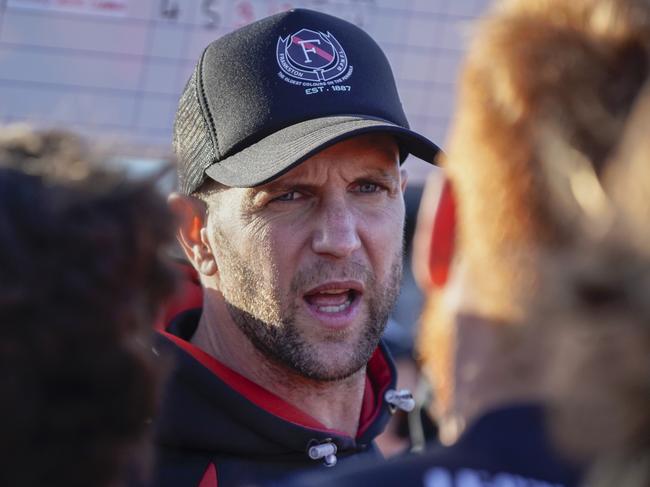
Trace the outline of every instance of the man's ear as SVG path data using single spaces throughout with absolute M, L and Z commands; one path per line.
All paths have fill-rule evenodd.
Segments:
M 400 168 L 400 170 L 401 190 L 403 194 L 405 192 L 408 180 L 408 172 L 405 168 Z
M 413 245 L 412 268 L 415 280 L 422 291 L 426 293 L 435 288 L 441 288 L 446 284 L 454 252 L 455 241 L 456 209 L 451 183 L 444 175 L 441 170 L 436 169 L 430 175 L 426 183 L 418 212 L 417 222 Z
M 200 274 L 208 276 L 216 274 L 217 268 L 213 253 L 208 240 L 206 227 L 207 221 L 206 203 L 197 198 L 176 193 L 172 193 L 168 198 L 168 205 L 177 218 L 178 224 L 177 239 L 185 254 L 194 267 Z
M 448 280 L 450 270 L 455 251 L 456 235 L 456 202 L 451 181 L 445 177 L 433 225 L 429 252 L 428 267 L 432 285 L 437 288 L 441 288 L 445 286 Z

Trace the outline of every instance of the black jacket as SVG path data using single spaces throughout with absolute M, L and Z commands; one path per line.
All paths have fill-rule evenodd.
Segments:
M 310 416 L 232 370 L 188 342 L 198 325 L 201 310 L 190 310 L 179 315 L 165 332 L 160 333 L 154 350 L 162 356 L 172 357 L 174 367 L 165 387 L 160 414 L 155 423 L 156 460 L 152 486 L 198 486 L 205 487 L 258 484 L 289 475 L 293 472 L 308 468 L 324 468 L 324 462 L 348 463 L 358 456 L 379 455 L 372 441 L 383 429 L 390 416 L 390 408 L 384 399 L 385 392 L 395 386 L 395 368 L 382 344 L 368 363 L 368 376 L 358 435 L 354 438 L 343 433 L 327 429 Z M 310 447 L 324 445 L 322 453 L 332 453 L 330 443 L 336 446 L 335 457 L 310 459 Z M 311 449 L 312 457 L 318 451 Z
M 413 454 L 381 463 L 365 462 L 334 472 L 328 476 L 305 474 L 281 485 L 288 487 L 306 486 L 313 487 L 333 486 L 340 487 L 378 486 L 419 487 L 488 487 L 505 486 L 528 487 L 571 487 L 578 484 L 578 469 L 563 460 L 549 444 L 544 425 L 544 415 L 541 407 L 530 404 L 513 406 L 491 412 L 478 419 L 461 437 L 457 443 L 449 447 L 437 446 L 419 455 Z

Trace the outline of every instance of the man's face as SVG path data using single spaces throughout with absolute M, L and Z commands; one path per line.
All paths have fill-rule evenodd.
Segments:
M 391 137 L 383 135 L 368 135 L 352 138 L 324 150 L 272 182 L 255 188 L 229 188 L 215 195 L 209 205 L 208 227 L 209 239 L 218 268 L 218 286 L 233 321 L 263 354 L 307 377 L 318 380 L 336 380 L 348 377 L 366 364 L 374 350 L 398 295 L 402 264 L 404 209 L 402 190 L 404 183 L 399 167 L 397 146 Z

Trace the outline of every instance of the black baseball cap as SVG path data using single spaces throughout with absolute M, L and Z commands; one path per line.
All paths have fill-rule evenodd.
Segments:
M 439 147 L 425 137 L 410 130 L 387 58 L 375 41 L 359 27 L 333 16 L 305 9 L 294 9 L 252 23 L 212 42 L 204 51 L 181 96 L 174 126 L 174 145 L 179 161 L 179 191 L 189 195 L 202 184 L 207 176 L 227 186 L 252 187 L 271 181 L 325 148 L 347 138 L 364 133 L 375 132 L 389 133 L 398 140 L 402 162 L 408 153 L 432 163 Z

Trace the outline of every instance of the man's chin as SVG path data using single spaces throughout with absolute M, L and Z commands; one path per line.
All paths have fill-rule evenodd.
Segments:
M 353 346 L 348 343 L 343 346 L 339 344 L 326 343 L 318 345 L 312 347 L 312 350 L 317 349 L 310 361 L 309 367 L 305 367 L 300 371 L 302 375 L 314 380 L 325 381 L 329 382 L 347 379 L 363 369 L 364 369 L 373 352 L 375 347 L 371 351 L 361 349 L 357 342 Z
M 364 362 L 360 367 L 356 364 L 345 364 L 342 366 L 339 364 L 323 363 L 309 369 L 296 370 L 300 375 L 313 381 L 328 383 L 342 381 L 347 379 L 353 376 L 364 368 L 366 364 Z

